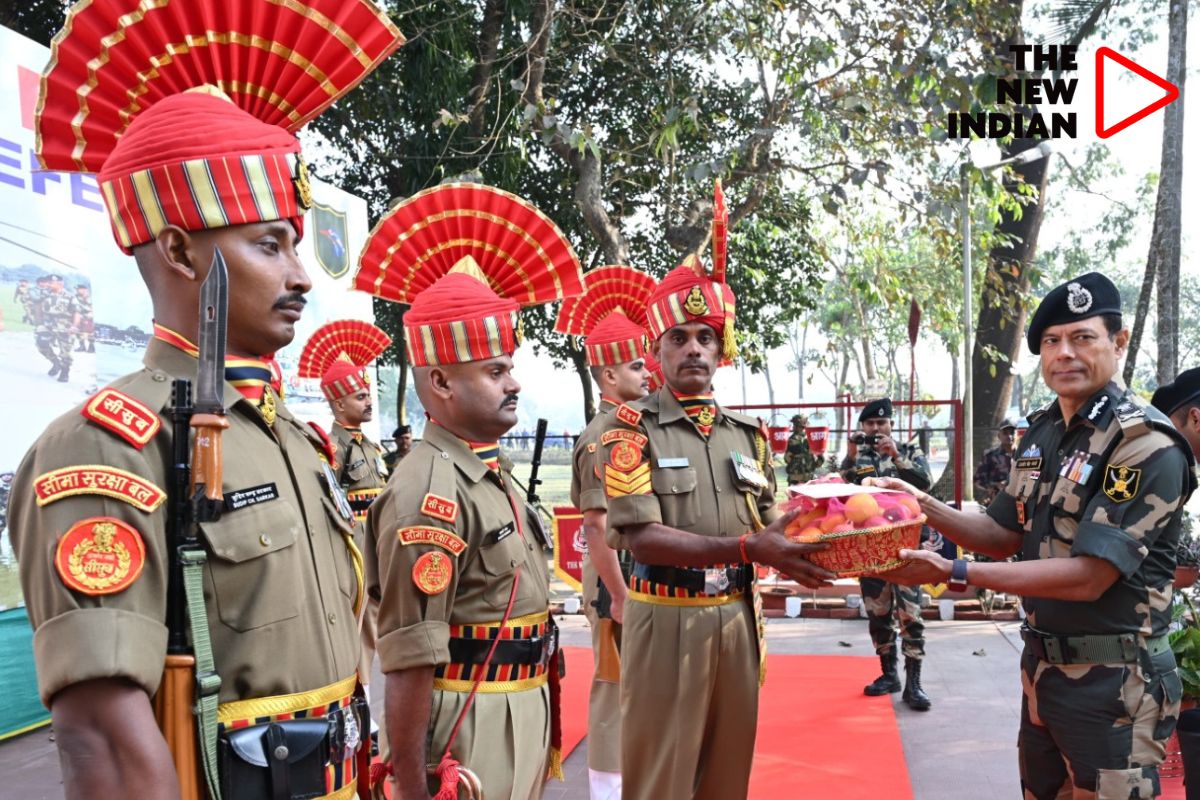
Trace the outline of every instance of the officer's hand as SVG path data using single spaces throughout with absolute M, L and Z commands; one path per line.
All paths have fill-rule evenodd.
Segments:
M 952 562 L 935 553 L 922 549 L 902 549 L 898 556 L 908 562 L 903 566 L 874 576 L 892 583 L 913 586 L 941 583 L 950 578 Z
M 619 595 L 614 593 L 611 597 L 610 610 L 610 615 L 614 622 L 618 624 L 623 624 L 624 609 L 627 593 L 623 591 Z
M 752 561 L 772 567 L 808 588 L 817 588 L 828 583 L 837 576 L 807 560 L 806 555 L 828 549 L 829 545 L 824 543 L 801 543 L 793 541 L 784 534 L 784 529 L 800 512 L 796 510 L 784 515 L 747 540 L 746 550 Z
M 899 450 L 893 438 L 889 435 L 881 434 L 882 437 L 875 446 L 876 450 L 882 454 L 894 458 L 899 458 Z
M 925 503 L 931 499 L 930 495 L 909 483 L 898 478 L 886 477 L 871 477 L 863 480 L 863 486 L 872 486 L 892 490 L 904 492 L 914 497 L 920 503 Z

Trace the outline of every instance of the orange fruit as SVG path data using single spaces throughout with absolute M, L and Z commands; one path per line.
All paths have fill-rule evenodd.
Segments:
M 861 523 L 861 528 L 871 528 L 885 526 L 892 524 L 885 516 L 877 515 L 867 519 Z
M 820 530 L 827 533 L 832 531 L 837 526 L 846 523 L 846 517 L 844 513 L 837 511 L 832 511 L 825 515 L 820 521 L 818 526 Z
M 802 513 L 790 522 L 785 531 L 789 533 L 799 531 L 813 524 L 823 516 L 825 512 L 820 508 L 815 508 Z
M 855 523 L 860 523 L 880 513 L 880 506 L 871 494 L 855 494 L 848 497 L 845 502 L 845 515 L 848 520 Z
M 803 543 L 815 543 L 821 540 L 823 533 L 818 527 L 810 526 L 799 531 L 799 533 L 792 536 L 795 541 Z

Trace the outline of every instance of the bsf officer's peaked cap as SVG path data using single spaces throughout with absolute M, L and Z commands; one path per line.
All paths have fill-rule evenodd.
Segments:
M 1053 326 L 1086 319 L 1105 314 L 1122 314 L 1120 293 L 1110 279 L 1098 272 L 1091 272 L 1061 284 L 1050 291 L 1039 305 L 1030 323 L 1027 340 L 1030 351 L 1036 355 L 1040 353 L 1041 337 L 1046 328 Z
M 868 402 L 864 407 L 860 413 L 859 420 L 860 423 L 868 419 L 877 418 L 891 418 L 893 415 L 893 408 L 891 399 L 884 397 Z
M 1190 402 L 1200 405 L 1200 367 L 1186 370 L 1179 374 L 1175 380 L 1158 388 L 1154 393 L 1151 401 L 1153 406 L 1169 416 L 1182 407 Z

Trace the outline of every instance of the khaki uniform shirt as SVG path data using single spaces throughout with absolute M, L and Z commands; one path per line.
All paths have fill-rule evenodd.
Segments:
M 349 492 L 370 489 L 382 488 L 387 480 L 387 470 L 382 460 L 383 449 L 361 433 L 359 442 L 355 440 L 353 434 L 336 421 L 332 426 L 331 437 L 335 444 L 337 454 L 338 476 L 343 489 Z
M 383 672 L 449 663 L 449 625 L 497 623 L 504 617 L 517 566 L 522 564 L 519 587 L 510 618 L 546 613 L 548 606 L 549 572 L 542 548 L 524 520 L 515 518 L 513 508 L 524 509 L 522 498 L 512 488 L 511 478 L 506 474 L 507 493 L 498 474 L 491 471 L 461 439 L 433 422 L 427 424 L 423 440 L 398 465 L 393 478 L 368 511 L 367 581 L 380 595 L 377 648 Z M 413 568 L 427 552 L 449 559 L 451 574 L 445 589 L 427 595 L 417 584 Z
M 571 504 L 582 511 L 593 510 L 607 510 L 607 499 L 605 495 L 600 462 L 598 455 L 600 435 L 608 417 L 617 405 L 606 399 L 602 399 L 599 410 L 578 437 L 572 456 L 572 480 L 570 490 Z
M 609 542 L 615 547 L 624 547 L 620 527 L 656 522 L 701 535 L 737 537 L 756 528 L 758 517 L 764 525 L 779 516 L 775 506 L 775 477 L 768 460 L 767 440 L 757 419 L 717 408 L 710 436 L 702 436 L 670 390 L 661 390 L 605 416 L 600 449 L 608 504 Z M 754 470 L 743 465 L 741 477 L 735 467 L 736 453 L 744 463 L 756 465 L 761 486 L 750 482 Z M 634 421 L 628 411 L 640 412 L 640 419 Z
M 91 491 L 66 496 L 38 506 L 34 482 L 52 470 L 92 465 L 125 470 L 166 491 L 173 433 L 168 415 L 172 377 L 195 379 L 196 360 L 168 344 L 152 339 L 144 356 L 145 369 L 121 378 L 111 385 L 158 413 L 163 427 L 140 450 L 74 409 L 53 422 L 25 456 L 15 479 L 9 520 L 30 619 L 35 629 L 34 646 L 41 699 L 46 703 L 62 688 L 92 679 L 124 677 L 154 694 L 162 674 L 168 634 L 165 618 L 168 566 L 165 504 L 148 513 L 125 501 Z M 319 456 L 321 442 L 279 402 L 273 430 L 233 385 L 225 384 L 224 395 L 230 426 L 223 434 L 223 489 L 227 506 L 219 521 L 201 524 L 200 537 L 210 555 L 203 585 L 222 702 L 307 691 L 330 685 L 355 674 L 359 649 L 357 624 L 352 609 L 359 588 L 347 539 L 353 532 L 326 485 Z M 54 564 L 58 540 L 77 523 L 96 517 L 111 517 L 136 529 L 145 545 L 145 562 L 140 574 L 123 591 L 92 596 L 68 588 Z

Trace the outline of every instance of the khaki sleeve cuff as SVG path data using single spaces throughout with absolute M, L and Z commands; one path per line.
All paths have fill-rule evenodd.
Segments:
M 140 686 L 151 696 L 157 691 L 164 668 L 168 631 L 162 622 L 126 610 L 110 608 L 83 608 L 73 610 L 47 620 L 35 631 L 33 643 L 40 697 L 47 708 L 56 693 L 67 687 L 91 680 L 107 678 L 126 678 Z
M 627 495 L 613 498 L 609 498 L 608 515 L 608 524 L 611 529 L 626 526 L 654 523 L 662 523 L 661 507 L 657 495 L 653 494 Z
M 606 510 L 608 506 L 608 499 L 603 487 L 585 489 L 581 492 L 578 506 L 581 511 L 596 510 Z
M 418 667 L 436 666 L 449 662 L 449 625 L 444 621 L 429 620 L 395 630 L 379 638 L 377 646 L 382 672 L 387 673 Z

